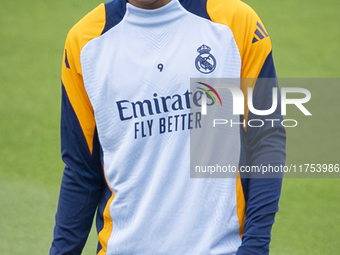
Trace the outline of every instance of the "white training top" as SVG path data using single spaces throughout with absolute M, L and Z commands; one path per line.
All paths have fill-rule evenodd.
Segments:
M 234 254 L 241 243 L 239 232 L 239 222 L 236 210 L 236 182 L 233 178 L 210 179 L 190 179 L 190 127 L 195 128 L 195 116 L 190 116 L 190 105 L 193 99 L 190 90 L 190 78 L 209 78 L 218 77 L 239 78 L 241 67 L 240 55 L 232 33 L 228 27 L 197 16 L 186 11 L 177 0 L 173 0 L 165 6 L 154 10 L 140 9 L 128 3 L 125 15 L 121 22 L 102 35 L 89 41 L 81 50 L 81 64 L 85 88 L 93 108 L 100 142 L 104 153 L 105 175 L 109 186 L 114 194 L 114 198 L 109 206 L 109 211 L 112 222 L 112 231 L 107 244 L 107 254 L 149 254 Z M 210 53 L 214 58 L 206 66 L 197 64 L 197 56 Z M 240 152 L 238 148 L 230 155 L 226 155 L 228 161 L 234 165 L 238 165 Z M 230 150 L 240 147 L 240 137 L 236 135 L 230 142 Z

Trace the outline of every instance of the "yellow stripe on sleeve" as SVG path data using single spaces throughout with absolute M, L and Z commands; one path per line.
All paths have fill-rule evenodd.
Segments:
M 236 180 L 236 207 L 237 215 L 239 223 L 239 233 L 241 240 L 242 238 L 243 233 L 244 229 L 245 213 L 245 201 L 244 194 L 243 190 L 240 176 L 239 172 L 238 172 Z
M 107 247 L 108 241 L 111 235 L 113 228 L 113 224 L 110 213 L 110 206 L 114 198 L 114 193 L 110 186 L 109 185 L 105 175 L 104 174 L 106 182 L 112 194 L 105 207 L 103 214 L 104 225 L 102 230 L 99 232 L 98 237 L 100 243 L 102 247 L 102 248 L 98 253 L 98 255 L 105 255 L 107 252 Z M 105 165 L 104 167 L 104 172 L 105 170 Z
M 100 36 L 105 26 L 106 19 L 105 8 L 104 4 L 101 4 L 82 19 L 71 29 L 66 39 L 62 69 L 62 81 L 71 104 L 79 121 L 81 127 L 87 142 L 90 151 L 92 154 L 93 146 L 93 139 L 95 128 L 94 112 L 83 83 L 82 72 L 80 60 L 80 54 L 83 47 L 92 39 Z

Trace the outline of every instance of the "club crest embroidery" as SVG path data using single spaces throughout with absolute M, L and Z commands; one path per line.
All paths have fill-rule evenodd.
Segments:
M 198 71 L 199 71 L 204 74 L 208 74 L 213 72 L 215 70 L 216 66 L 216 60 L 214 56 L 210 53 L 211 49 L 209 46 L 202 44 L 204 45 L 200 46 L 197 50 L 199 54 L 196 59 L 195 61 L 195 65 Z

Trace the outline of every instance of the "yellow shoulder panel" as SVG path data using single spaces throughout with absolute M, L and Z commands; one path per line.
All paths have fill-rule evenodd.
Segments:
M 62 81 L 71 104 L 77 116 L 87 142 L 90 151 L 92 154 L 93 146 L 93 139 L 95 127 L 95 123 L 93 109 L 87 94 L 85 90 L 82 75 L 82 70 L 80 60 L 80 54 L 83 47 L 92 39 L 100 36 L 105 26 L 106 20 L 105 5 L 101 4 L 82 19 L 72 28 L 68 34 L 65 45 L 62 69 Z
M 268 55 L 271 51 L 271 43 L 267 33 L 264 29 L 264 26 L 258 16 L 252 8 L 246 4 L 238 0 L 207 0 L 207 10 L 209 15 L 213 22 L 223 24 L 229 27 L 232 31 L 240 52 L 242 63 L 241 78 L 256 78 L 261 70 L 263 64 Z M 264 35 L 262 40 L 256 34 L 257 29 Z M 257 42 L 253 42 L 254 38 L 257 38 Z M 258 26 L 259 23 L 264 32 Z
M 267 32 L 264 27 L 263 23 L 255 12 L 251 7 L 239 0 L 207 0 L 207 11 L 212 21 L 218 23 L 228 26 L 232 31 L 240 53 L 242 65 L 241 70 L 241 78 L 251 78 L 249 79 L 241 79 L 241 88 L 245 97 L 245 111 L 244 118 L 247 122 L 249 110 L 247 102 L 248 87 L 253 87 L 253 91 L 258 76 L 267 57 L 272 49 L 271 42 Z

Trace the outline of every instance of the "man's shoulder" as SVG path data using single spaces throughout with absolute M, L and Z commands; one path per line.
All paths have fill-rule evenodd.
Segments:
M 79 48 L 81 48 L 90 40 L 101 35 L 106 23 L 106 13 L 104 4 L 101 4 L 87 14 L 72 27 L 69 32 L 67 36 L 67 42 L 78 45 Z
M 126 10 L 126 0 L 112 0 L 112 1 L 101 4 L 87 14 L 78 22 L 71 28 L 68 35 L 68 39 L 74 43 L 78 44 L 81 49 L 88 41 L 94 38 L 98 37 L 103 34 L 116 25 L 122 20 L 125 14 Z
M 259 47 L 264 50 L 266 57 L 271 50 L 271 43 L 267 32 L 262 22 L 256 12 L 247 4 L 239 0 L 207 0 L 207 10 L 210 17 L 212 21 L 218 23 L 223 24 L 229 27 L 232 31 L 234 35 L 235 40 L 239 48 L 242 57 L 246 57 L 243 55 L 250 52 L 248 49 L 253 46 Z
M 238 27 L 249 25 L 258 20 L 258 16 L 254 10 L 247 4 L 239 0 L 207 0 L 207 10 L 210 17 L 214 22 L 221 23 L 225 24 L 229 26 L 233 26 L 238 23 Z

